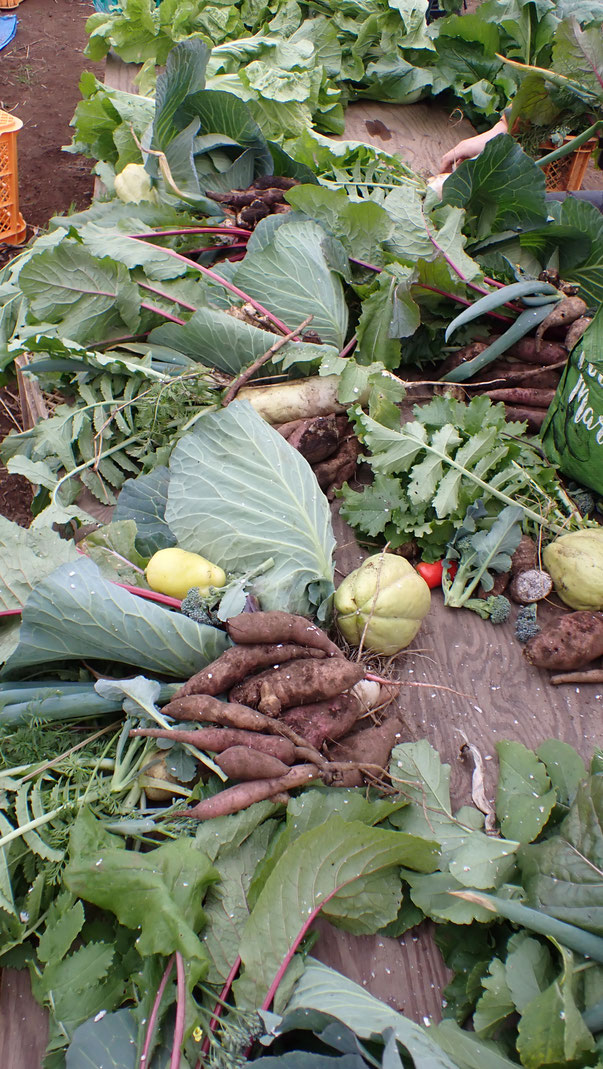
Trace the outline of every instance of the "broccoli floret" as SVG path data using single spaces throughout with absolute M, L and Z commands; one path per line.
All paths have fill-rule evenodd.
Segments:
M 589 490 L 582 488 L 578 488 L 570 490 L 570 495 L 573 502 L 581 516 L 587 516 L 595 510 L 596 504 L 594 495 Z
M 211 626 L 215 626 L 215 614 L 211 611 L 219 600 L 220 592 L 214 588 L 211 587 L 208 594 L 202 595 L 199 587 L 193 587 L 187 593 L 184 599 L 182 600 L 180 609 L 181 613 L 201 624 L 207 624 Z
M 537 622 L 537 607 L 536 602 L 523 606 L 519 609 L 515 625 L 515 636 L 519 642 L 524 643 L 539 633 L 541 629 Z
M 503 595 L 492 595 L 486 599 L 481 599 L 473 598 L 466 600 L 463 604 L 463 608 L 468 608 L 476 612 L 484 619 L 489 619 L 492 624 L 499 624 L 505 622 L 508 618 L 510 613 L 511 605 L 508 599 Z

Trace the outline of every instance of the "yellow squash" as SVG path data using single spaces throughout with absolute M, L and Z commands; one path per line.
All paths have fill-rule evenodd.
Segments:
M 190 589 L 198 587 L 202 595 L 208 593 L 211 587 L 222 588 L 226 582 L 226 572 L 200 555 L 175 547 L 157 551 L 150 560 L 145 571 L 146 578 L 150 588 L 155 591 L 182 600 Z

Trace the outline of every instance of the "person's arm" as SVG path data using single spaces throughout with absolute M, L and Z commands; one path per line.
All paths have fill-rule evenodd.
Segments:
M 440 165 L 441 173 L 447 173 L 455 169 L 459 163 L 466 159 L 470 159 L 478 155 L 489 141 L 499 134 L 508 132 L 508 123 L 505 113 L 496 124 L 488 131 L 460 141 L 455 147 L 443 156 Z

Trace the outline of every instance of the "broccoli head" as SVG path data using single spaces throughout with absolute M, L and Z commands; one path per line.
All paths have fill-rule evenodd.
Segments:
M 515 624 L 515 636 L 519 642 L 524 643 L 539 633 L 541 629 L 537 622 L 537 607 L 536 603 L 520 606 Z
M 465 601 L 463 607 L 468 608 L 476 612 L 484 619 L 489 619 L 492 624 L 499 624 L 505 622 L 510 615 L 511 605 L 509 601 L 503 594 L 499 595 L 492 595 L 486 599 L 472 598 Z
M 215 626 L 216 622 L 215 614 L 212 611 L 223 592 L 211 587 L 208 594 L 201 594 L 200 587 L 193 587 L 187 593 L 184 599 L 182 600 L 180 609 L 181 613 L 199 623 Z

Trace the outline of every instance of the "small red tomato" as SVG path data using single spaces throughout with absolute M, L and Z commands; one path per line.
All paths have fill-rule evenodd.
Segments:
M 434 562 L 421 562 L 416 565 L 416 571 L 425 581 L 431 590 L 441 586 L 443 571 L 443 563 L 441 560 Z
M 434 589 L 441 586 L 444 567 L 444 561 L 440 560 L 435 562 L 421 562 L 415 566 L 418 573 L 426 582 L 430 589 Z M 453 579 L 458 569 L 456 562 L 452 561 L 447 561 L 447 574 L 451 581 Z

